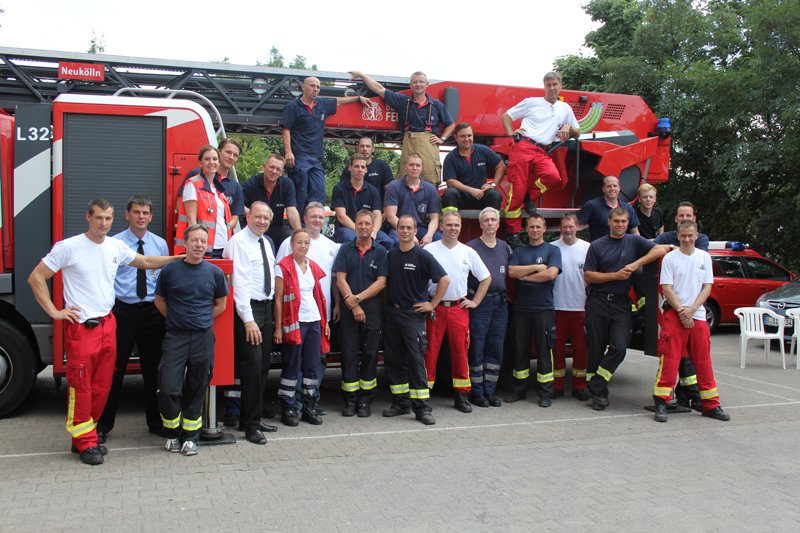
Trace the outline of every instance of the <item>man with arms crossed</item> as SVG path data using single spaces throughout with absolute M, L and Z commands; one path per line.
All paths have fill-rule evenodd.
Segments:
M 514 249 L 509 265 L 509 275 L 516 280 L 512 321 L 515 343 L 515 357 L 512 375 L 512 391 L 506 398 L 506 402 L 510 403 L 526 399 L 525 391 L 530 371 L 531 339 L 535 345 L 537 353 L 537 378 L 539 393 L 539 407 L 550 408 L 554 394 L 553 358 L 552 351 L 555 344 L 555 313 L 553 299 L 554 280 L 563 271 L 560 250 L 551 244 L 544 242 L 545 220 L 541 215 L 533 214 L 526 220 L 526 228 L 529 238 L 529 245 Z
M 357 413 L 359 417 L 369 417 L 371 413 L 370 407 L 375 395 L 378 351 L 383 323 L 383 300 L 381 292 L 385 286 L 388 273 L 387 251 L 372 238 L 375 217 L 369 210 L 360 210 L 355 217 L 357 237 L 348 243 L 342 244 L 333 266 L 339 290 L 347 309 L 341 310 L 339 332 L 342 373 L 342 393 L 345 404 L 342 415 L 349 417 Z
M 670 307 L 663 315 L 658 350 L 660 362 L 653 395 L 656 407 L 654 419 L 659 422 L 667 422 L 666 402 L 670 399 L 682 353 L 685 348 L 697 371 L 703 416 L 727 422 L 731 417 L 721 409 L 710 356 L 710 337 L 703 304 L 710 294 L 713 282 L 712 260 L 709 254 L 693 247 L 697 236 L 697 227 L 695 222 L 687 220 L 680 223 L 677 232 L 681 243 L 680 248 L 667 254 L 662 262 L 660 281 L 663 293 Z
M 454 407 L 464 413 L 472 412 L 467 396 L 471 390 L 468 359 L 468 349 L 470 341 L 470 327 L 469 310 L 480 305 L 491 283 L 491 275 L 478 254 L 474 249 L 457 241 L 461 230 L 461 215 L 456 211 L 446 211 L 442 217 L 441 227 L 443 234 L 443 239 L 427 246 L 425 250 L 431 254 L 446 272 L 451 273 L 450 282 L 442 299 L 429 315 L 426 321 L 428 343 L 425 359 L 429 389 L 434 385 L 439 352 L 444 335 L 447 334 L 452 366 L 452 378 L 455 395 Z M 479 283 L 472 300 L 467 299 L 468 278 L 471 273 Z M 428 293 L 432 298 L 436 293 L 438 288 L 434 282 Z
M 158 400 L 167 439 L 165 449 L 170 452 L 180 452 L 186 456 L 197 455 L 197 441 L 202 423 L 202 410 L 206 390 L 211 380 L 214 360 L 215 337 L 212 321 L 226 309 L 226 298 L 229 293 L 225 276 L 219 267 L 203 260 L 204 252 L 208 244 L 208 230 L 202 225 L 194 224 L 187 227 L 183 236 L 187 252 L 185 259 L 170 264 L 159 277 L 155 293 L 155 305 L 166 318 L 166 333 L 163 344 L 163 354 L 159 369 L 159 382 Z
M 247 226 L 230 239 L 223 253 L 224 258 L 233 260 L 233 276 L 234 298 L 236 314 L 234 320 L 235 356 L 239 363 L 241 388 L 241 405 L 239 429 L 244 431 L 248 442 L 260 445 L 267 443 L 262 431 L 275 432 L 277 427 L 261 423 L 262 404 L 269 372 L 274 329 L 273 310 L 275 261 L 272 244 L 264 234 L 269 227 L 272 213 L 268 205 L 263 202 L 257 201 L 252 203 L 246 216 Z
M 572 395 L 580 401 L 585 401 L 589 399 L 585 390 L 586 384 L 587 351 L 584 327 L 585 316 L 586 284 L 584 280 L 584 265 L 589 243 L 576 237 L 578 222 L 575 214 L 567 213 L 562 215 L 560 224 L 561 238 L 552 244 L 561 250 L 563 272 L 556 278 L 553 291 L 555 308 L 556 342 L 554 349 L 554 397 L 563 396 L 565 387 L 566 351 L 567 338 L 571 340 L 572 354 Z
M 430 395 L 425 367 L 425 357 L 427 342 L 425 326 L 425 316 L 436 308 L 446 292 L 450 279 L 442 267 L 431 255 L 415 244 L 416 225 L 414 217 L 404 215 L 399 218 L 397 225 L 400 246 L 388 252 L 387 304 L 385 325 L 384 360 L 392 394 L 392 406 L 383 412 L 383 417 L 393 417 L 410 413 L 412 407 L 417 419 L 426 425 L 436 424 L 429 403 Z M 431 281 L 437 283 L 437 289 L 432 301 L 428 301 L 428 285 Z
M 593 242 L 589 248 L 584 266 L 584 279 L 589 285 L 589 295 L 586 302 L 585 315 L 585 324 L 588 353 L 587 374 L 587 389 L 594 410 L 603 410 L 609 405 L 608 394 L 608 383 L 619 365 L 624 360 L 632 332 L 630 291 L 632 286 L 631 276 L 636 269 L 658 259 L 668 251 L 668 247 L 656 245 L 638 235 L 627 235 L 628 215 L 624 208 L 618 207 L 610 210 L 609 216 L 610 234 Z
M 68 410 L 66 428 L 72 438 L 72 452 L 80 454 L 81 461 L 91 465 L 102 464 L 108 449 L 98 445 L 96 422 L 102 414 L 112 382 L 116 357 L 116 319 L 111 311 L 115 301 L 114 280 L 119 266 L 124 264 L 143 269 L 160 269 L 166 264 L 181 257 L 147 257 L 135 252 L 121 240 L 105 238 L 113 223 L 113 206 L 105 199 L 95 199 L 89 203 L 86 217 L 89 227 L 87 232 L 56 243 L 50 253 L 35 267 L 28 280 L 37 302 L 53 320 L 67 320 L 64 329 L 64 347 L 67 357 L 66 377 L 69 384 Z M 54 276 L 58 270 L 62 270 L 64 307 L 59 310 L 51 299 L 46 281 Z

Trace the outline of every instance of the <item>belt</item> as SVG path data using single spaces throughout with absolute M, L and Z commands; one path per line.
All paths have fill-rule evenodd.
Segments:
M 150 301 L 143 301 L 132 303 L 128 303 L 121 300 L 117 300 L 115 305 L 118 304 L 122 304 L 130 306 L 139 306 L 154 305 L 154 302 Z
M 488 293 L 484 296 L 487 297 L 501 297 L 505 295 L 505 292 L 495 292 L 493 293 Z
M 620 302 L 625 301 L 629 298 L 629 294 L 616 294 L 606 293 L 598 291 L 592 291 L 591 294 L 596 295 L 600 298 L 609 301 L 618 301 Z
M 543 150 L 546 151 L 546 150 L 548 146 L 547 144 L 539 143 L 528 137 L 523 137 L 522 140 L 524 140 L 537 147 L 538 147 Z
M 403 310 L 415 310 L 416 308 L 412 306 L 410 307 L 401 306 L 397 304 L 388 304 L 395 308 Z
M 438 306 L 449 307 L 458 306 L 461 300 L 459 299 L 460 300 L 444 301 L 440 301 L 438 305 Z

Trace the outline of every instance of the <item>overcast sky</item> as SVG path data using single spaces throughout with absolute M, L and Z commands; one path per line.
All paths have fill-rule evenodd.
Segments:
M 321 70 L 336 71 L 361 70 L 369 74 L 404 76 L 423 69 L 431 79 L 541 87 L 543 74 L 550 70 L 557 57 L 581 52 L 585 34 L 597 27 L 579 6 L 587 1 L 569 0 L 557 2 L 526 1 L 442 2 L 342 2 L 311 0 L 299 2 L 198 0 L 193 2 L 139 0 L 131 2 L 76 0 L 0 0 L 4 13 L 0 15 L 0 46 L 85 53 L 93 30 L 106 38 L 106 54 L 138 57 L 206 61 L 229 57 L 232 63 L 248 65 L 268 61 L 269 51 L 274 45 L 289 62 L 298 53 Z

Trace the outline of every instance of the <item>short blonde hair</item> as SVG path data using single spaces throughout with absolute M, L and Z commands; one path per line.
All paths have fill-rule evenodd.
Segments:
M 636 194 L 640 195 L 644 193 L 650 192 L 657 193 L 657 189 L 652 185 L 648 183 L 645 183 L 639 187 Z

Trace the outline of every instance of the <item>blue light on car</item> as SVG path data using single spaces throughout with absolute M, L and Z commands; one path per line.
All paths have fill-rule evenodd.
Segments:
M 733 251 L 742 251 L 746 250 L 746 247 L 744 243 L 736 241 L 730 241 L 726 243 L 726 247 L 727 249 L 731 249 Z

